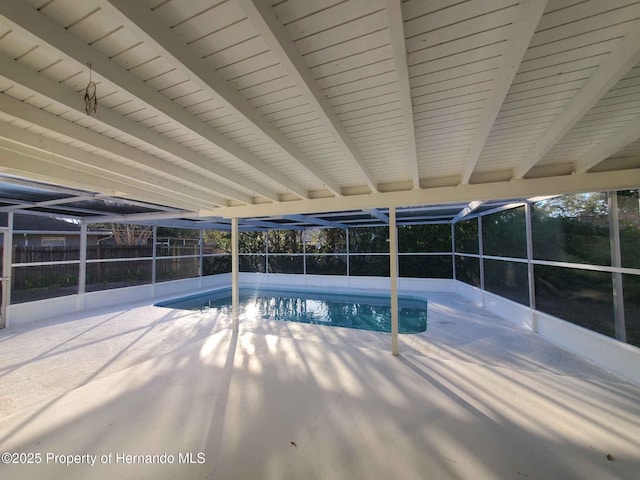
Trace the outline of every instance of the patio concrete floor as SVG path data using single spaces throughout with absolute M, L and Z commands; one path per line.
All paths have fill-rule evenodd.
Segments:
M 427 333 L 401 336 L 401 357 L 389 355 L 389 334 L 242 318 L 240 334 L 231 334 L 228 318 L 208 313 L 177 311 L 139 303 L 0 330 L 0 421 L 0 452 L 40 452 L 41 464 L 0 465 L 0 478 L 41 479 L 129 478 L 296 479 L 485 479 L 564 478 L 633 479 L 640 473 L 640 386 L 631 385 L 589 363 L 452 295 L 433 294 L 430 301 Z M 127 464 L 123 455 L 164 455 L 174 457 L 136 458 L 156 462 Z M 81 464 L 67 466 L 55 455 L 80 455 Z

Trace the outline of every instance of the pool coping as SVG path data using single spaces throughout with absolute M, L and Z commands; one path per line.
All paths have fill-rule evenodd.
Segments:
M 285 284 L 279 285 L 274 283 L 270 283 L 262 289 L 266 291 L 281 289 L 295 293 L 326 293 L 338 295 L 344 295 L 355 294 L 367 297 L 386 297 L 390 296 L 390 290 L 378 289 L 351 288 L 343 289 L 338 293 L 330 292 L 326 286 L 319 287 L 305 286 L 292 286 Z M 198 297 L 210 293 L 232 289 L 228 286 L 221 286 L 213 288 L 206 289 L 193 293 L 185 295 L 184 293 L 170 296 L 152 304 L 153 307 L 170 308 L 158 304 L 174 301 L 180 299 L 186 299 Z M 405 293 L 398 293 L 398 298 L 417 300 L 424 300 L 428 305 L 429 297 L 424 293 L 413 291 Z M 240 284 L 238 288 L 249 288 L 256 289 L 261 287 L 258 285 L 250 284 Z

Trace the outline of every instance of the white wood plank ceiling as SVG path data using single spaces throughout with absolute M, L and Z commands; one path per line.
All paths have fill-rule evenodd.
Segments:
M 628 0 L 282 0 L 1 0 L 0 5 L 0 173 L 216 216 L 248 216 L 481 200 L 588 190 L 640 187 L 640 1 Z M 97 83 L 98 114 L 87 116 L 83 98 L 90 79 Z

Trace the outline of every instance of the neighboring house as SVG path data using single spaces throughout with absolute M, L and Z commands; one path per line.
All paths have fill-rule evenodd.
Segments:
M 13 224 L 14 235 L 13 236 L 13 245 L 19 247 L 76 247 L 80 245 L 80 225 L 70 222 L 54 218 L 41 216 L 22 214 L 15 214 Z M 88 246 L 96 246 L 99 240 L 103 245 L 107 242 L 113 241 L 111 237 L 112 235 L 110 231 L 88 231 L 87 242 Z

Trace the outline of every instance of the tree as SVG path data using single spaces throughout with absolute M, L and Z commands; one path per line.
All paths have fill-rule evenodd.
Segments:
M 93 224 L 92 229 L 110 231 L 115 243 L 120 246 L 126 245 L 127 246 L 143 246 L 147 244 L 152 235 L 153 231 L 151 226 L 132 225 L 128 224 L 104 223 L 99 224 Z
M 205 249 L 210 249 L 214 251 L 223 251 L 227 253 L 231 253 L 231 236 L 230 232 L 226 231 L 216 230 L 203 230 L 203 238 Z
M 600 192 L 593 192 L 589 193 L 562 195 L 549 200 L 546 200 L 536 203 L 536 209 L 543 210 L 548 217 L 590 218 L 595 224 L 600 219 L 608 214 L 608 205 L 606 193 Z

